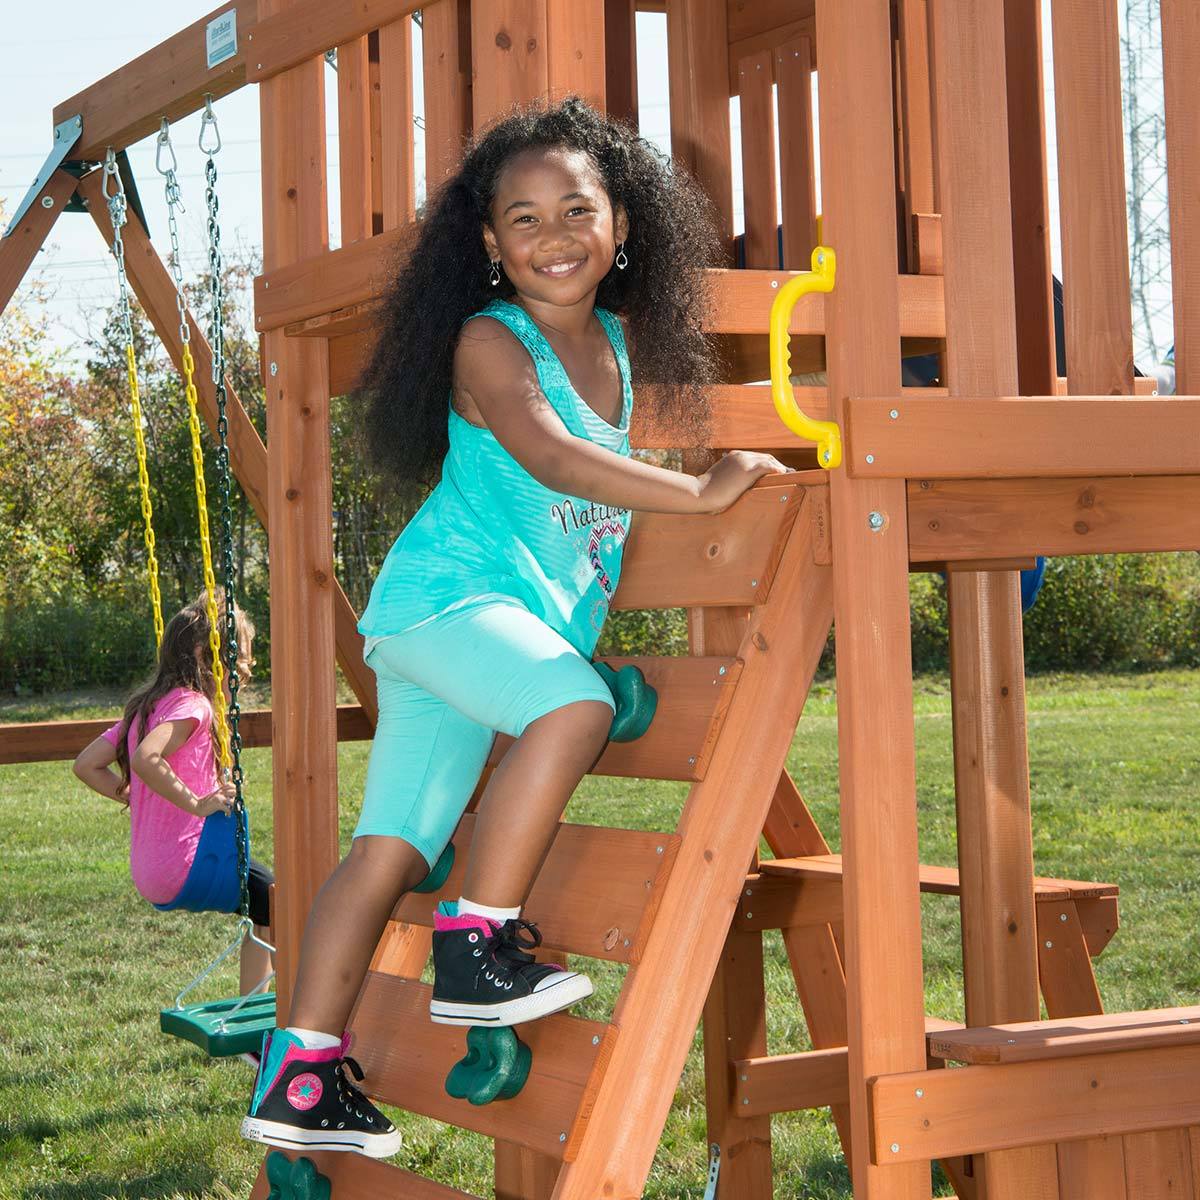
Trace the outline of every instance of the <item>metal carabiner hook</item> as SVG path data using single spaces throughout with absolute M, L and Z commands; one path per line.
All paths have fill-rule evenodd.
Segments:
M 156 140 L 156 153 L 155 162 L 156 170 L 161 174 L 166 175 L 177 170 L 177 159 L 169 135 L 169 124 L 167 118 L 162 117 L 160 127 Z M 170 155 L 170 163 L 168 167 L 163 167 L 163 160 L 164 150 Z
M 209 93 L 205 95 L 205 105 L 201 117 L 201 123 L 198 143 L 200 151 L 210 157 L 220 151 L 222 144 L 217 120 L 212 107 L 213 94 Z M 206 132 L 210 125 L 216 140 L 215 146 L 205 146 L 205 138 Z
M 119 196 L 124 196 L 124 188 L 117 161 L 116 153 L 113 147 L 109 146 L 106 151 L 103 167 L 102 192 L 106 200 L 110 201 Z M 110 178 L 115 179 L 115 190 L 110 193 L 108 183 Z

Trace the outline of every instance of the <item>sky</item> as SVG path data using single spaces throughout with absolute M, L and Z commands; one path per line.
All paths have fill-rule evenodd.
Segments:
M 10 26 L 4 38 L 8 68 L 0 74 L 0 113 L 4 114 L 0 144 L 0 204 L 11 214 L 44 161 L 52 142 L 51 114 L 55 105 L 213 10 L 209 0 L 193 3 L 188 0 L 125 0 L 118 11 L 75 0 L 56 0 L 55 5 L 29 11 L 20 33 Z M 77 362 L 82 360 L 81 341 L 116 294 L 115 265 L 92 220 L 86 214 L 63 214 L 16 299 L 28 303 L 35 280 L 46 297 L 44 305 L 30 305 L 47 316 L 53 344 Z M 252 84 L 215 104 L 223 145 L 217 160 L 224 246 L 261 247 L 258 91 Z M 206 265 L 202 157 L 197 146 L 200 118 L 192 116 L 171 127 L 185 212 L 179 218 L 184 276 L 198 276 Z M 638 14 L 639 102 L 643 136 L 669 150 L 665 18 L 655 14 Z M 156 171 L 154 136 L 128 149 L 154 242 L 163 255 L 169 246 L 162 178 Z M 331 244 L 338 245 L 336 89 L 332 68 L 327 68 Z M 732 101 L 735 227 L 741 224 L 740 165 L 737 100 Z M 1053 143 L 1053 96 L 1048 97 L 1052 212 L 1057 210 L 1057 184 Z M 1057 221 L 1052 219 L 1052 258 L 1059 269 Z M 418 179 L 423 175 L 421 133 L 417 131 Z M 417 72 L 416 114 L 424 111 Z M 1049 76 L 1050 32 L 1046 27 L 1045 40 Z M 413 50 L 419 62 L 419 30 Z

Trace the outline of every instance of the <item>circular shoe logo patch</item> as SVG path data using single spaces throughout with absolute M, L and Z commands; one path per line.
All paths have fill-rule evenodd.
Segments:
M 292 1080 L 287 1091 L 287 1098 L 290 1105 L 297 1110 L 304 1111 L 311 1109 L 319 1102 L 323 1090 L 323 1086 L 318 1076 L 312 1073 L 306 1073 L 298 1076 Z

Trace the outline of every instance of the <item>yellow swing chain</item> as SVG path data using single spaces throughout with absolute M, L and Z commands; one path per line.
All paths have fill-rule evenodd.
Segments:
M 129 294 L 121 229 L 127 220 L 126 196 L 114 149 L 108 147 L 104 163 L 102 186 L 113 229 L 113 254 L 116 262 L 119 287 L 119 308 L 125 339 L 127 377 L 137 462 L 141 513 L 143 518 L 149 586 L 157 651 L 161 645 L 164 629 L 158 567 L 147 462 L 147 455 L 140 398 Z M 110 179 L 114 184 L 113 191 L 108 190 Z
M 221 768 L 229 768 L 232 761 L 220 637 L 221 624 L 218 607 L 209 527 L 201 429 L 198 411 L 198 395 L 194 380 L 194 362 L 190 347 L 190 330 L 184 293 L 176 211 L 182 210 L 177 173 L 177 161 L 169 137 L 168 121 L 163 117 L 157 139 L 156 168 L 164 177 L 171 245 L 170 267 L 175 289 L 182 351 L 181 362 L 187 406 L 207 613 L 209 622 L 209 644 L 215 688 L 214 713 L 218 744 L 217 753 Z M 168 166 L 163 162 L 169 154 Z

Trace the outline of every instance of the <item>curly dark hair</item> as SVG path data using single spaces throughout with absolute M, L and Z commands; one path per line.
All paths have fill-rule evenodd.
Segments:
M 717 345 L 702 330 L 706 302 L 703 269 L 720 263 L 723 251 L 710 200 L 693 179 L 625 124 L 572 97 L 553 105 L 537 104 L 518 109 L 476 136 L 468 146 L 460 170 L 430 198 L 414 240 L 400 249 L 378 322 L 377 340 L 357 390 L 366 400 L 364 439 L 375 465 L 402 490 L 433 484 L 448 448 L 447 411 L 455 349 L 463 322 L 497 296 L 510 298 L 515 292 L 507 278 L 492 288 L 481 227 L 490 223 L 498 176 L 507 162 L 526 150 L 566 148 L 585 152 L 594 163 L 614 207 L 623 204 L 629 220 L 626 270 L 611 270 L 599 286 L 595 303 L 621 315 L 629 325 L 633 383 L 670 385 L 654 391 L 655 422 L 687 430 L 690 442 L 703 444 L 709 416 L 705 389 L 720 377 Z

